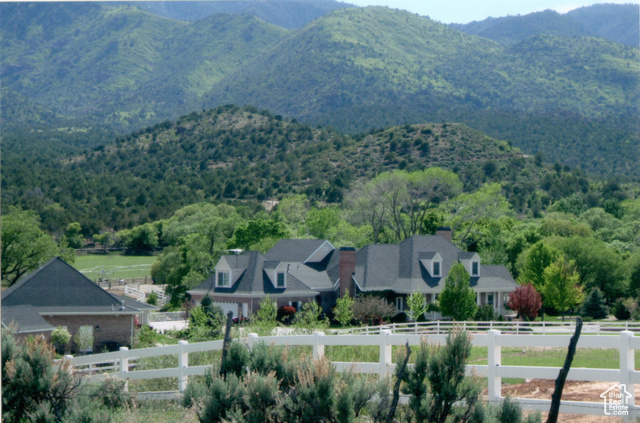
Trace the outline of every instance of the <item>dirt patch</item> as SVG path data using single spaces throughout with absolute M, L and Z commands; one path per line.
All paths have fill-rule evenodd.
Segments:
M 608 382 L 594 382 L 566 381 L 563 391 L 562 400 L 571 401 L 602 402 L 601 394 L 611 387 L 612 383 Z M 517 398 L 546 399 L 550 400 L 555 388 L 555 380 L 534 379 L 528 382 L 520 384 L 502 386 L 502 395 Z M 615 422 L 622 421 L 618 418 L 607 416 L 597 416 L 566 414 L 562 414 L 558 417 L 560 422 L 598 423 L 603 422 Z M 543 417 L 542 422 L 546 421 L 547 413 L 542 413 Z M 636 393 L 640 387 L 636 385 Z

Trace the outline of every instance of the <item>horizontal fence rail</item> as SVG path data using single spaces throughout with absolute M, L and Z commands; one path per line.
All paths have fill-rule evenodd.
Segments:
M 565 322 L 552 322 L 492 321 L 488 322 L 468 321 L 457 322 L 449 321 L 432 321 L 412 323 L 396 323 L 377 326 L 357 327 L 346 329 L 341 329 L 331 332 L 337 334 L 377 334 L 387 329 L 393 333 L 436 334 L 448 333 L 452 330 L 464 330 L 470 332 L 486 332 L 490 330 L 498 330 L 505 334 L 570 334 L 575 333 L 576 320 L 569 320 Z M 582 334 L 612 335 L 624 331 L 640 333 L 640 322 L 615 321 L 617 322 L 583 322 Z
M 176 398 L 185 390 L 190 376 L 204 375 L 211 366 L 189 366 L 189 353 L 222 350 L 223 340 L 190 344 L 186 341 L 180 341 L 177 345 L 131 350 L 125 347 L 116 352 L 77 357 L 66 356 L 64 360 L 69 360 L 78 373 L 97 381 L 109 376 L 115 376 L 125 380 L 137 380 L 163 378 L 177 378 L 177 392 L 141 393 L 139 398 Z M 392 376 L 396 366 L 392 361 L 392 346 L 419 345 L 425 340 L 430 344 L 442 345 L 446 342 L 447 334 L 432 334 L 426 337 L 422 334 L 408 333 L 394 333 L 390 330 L 381 329 L 375 334 L 325 335 L 322 331 L 307 335 L 271 336 L 260 337 L 252 333 L 239 340 L 251 348 L 258 342 L 279 346 L 312 346 L 314 359 L 323 358 L 326 346 L 378 346 L 380 359 L 376 362 L 333 362 L 338 372 L 350 371 L 383 376 Z M 488 401 L 495 403 L 503 400 L 501 389 L 503 378 L 556 379 L 560 367 L 502 366 L 502 347 L 550 347 L 567 348 L 571 335 L 548 335 L 534 336 L 501 332 L 492 328 L 484 333 L 474 333 L 470 335 L 473 346 L 487 347 L 488 365 L 468 365 L 466 372 L 487 378 L 488 392 Z M 619 369 L 571 368 L 566 380 L 601 382 L 624 385 L 630 397 L 628 401 L 629 418 L 636 418 L 640 413 L 640 407 L 635 406 L 635 393 L 634 384 L 640 383 L 640 372 L 635 370 L 635 350 L 640 348 L 640 337 L 635 337 L 633 332 L 626 330 L 609 337 L 604 344 L 602 336 L 584 335 L 580 337 L 577 347 L 583 349 L 615 348 L 619 350 Z M 561 401 L 561 413 L 604 415 L 604 402 Z M 177 356 L 177 367 L 152 370 L 136 370 L 135 361 L 143 357 Z M 517 399 L 523 408 L 544 411 L 549 411 L 550 400 Z

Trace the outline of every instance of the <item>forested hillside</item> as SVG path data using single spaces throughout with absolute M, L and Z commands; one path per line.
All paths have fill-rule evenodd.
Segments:
M 488 38 L 503 44 L 514 44 L 536 35 L 545 34 L 571 37 L 588 36 L 603 38 L 633 47 L 638 47 L 640 28 L 638 17 L 640 13 L 640 4 L 600 4 L 579 8 L 563 14 L 550 10 L 523 15 L 494 18 L 488 18 L 482 21 L 476 21 L 466 24 L 452 24 L 451 26 L 465 33 Z
M 507 142 L 495 140 L 462 124 L 428 124 L 393 127 L 352 136 L 319 127 L 317 128 L 249 107 L 226 106 L 197 114 L 193 113 L 173 122 L 168 121 L 97 147 L 81 155 L 72 154 L 63 159 L 36 156 L 8 161 L 3 169 L 2 200 L 3 205 L 15 205 L 38 211 L 45 229 L 58 234 L 71 222 L 79 221 L 88 236 L 106 229 L 121 229 L 168 216 L 179 207 L 200 201 L 236 201 L 256 205 L 260 202 L 294 194 L 305 194 L 313 201 L 339 203 L 348 200 L 348 191 L 386 171 L 399 170 L 411 172 L 437 166 L 455 172 L 461 180 L 465 191 L 472 191 L 489 182 L 500 182 L 507 198 L 518 213 L 536 215 L 555 201 L 578 193 L 589 205 L 602 205 L 602 185 L 591 183 L 582 171 L 557 164 L 552 167 L 543 165 L 541 156 L 527 157 Z
M 638 50 L 599 38 L 538 35 L 509 46 L 466 34 L 423 17 L 387 8 L 351 8 L 336 10 L 293 32 L 250 16 L 217 14 L 192 23 L 162 18 L 134 7 L 97 4 L 39 3 L 2 3 L 3 24 L 1 35 L 3 115 L 9 150 L 17 147 L 22 151 L 41 145 L 50 150 L 102 143 L 110 130 L 123 134 L 187 113 L 231 103 L 258 107 L 311 125 L 324 124 L 352 134 L 393 125 L 460 122 L 500 139 L 508 139 L 529 155 L 541 151 L 547 160 L 580 166 L 589 173 L 638 179 L 639 139 L 637 118 L 640 95 Z M 60 133 L 85 134 L 84 139 L 68 142 Z
M 204 17 L 219 13 L 252 15 L 269 23 L 290 29 L 296 29 L 301 27 L 333 10 L 348 7 L 356 7 L 347 3 L 330 0 L 281 0 L 259 1 L 246 0 L 244 1 L 193 1 L 178 3 L 172 1 L 118 2 L 132 5 L 161 16 L 181 20 L 199 20 Z

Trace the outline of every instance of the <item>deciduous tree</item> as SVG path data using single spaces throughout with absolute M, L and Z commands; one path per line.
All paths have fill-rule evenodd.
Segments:
M 582 288 L 579 284 L 579 275 L 575 267 L 575 263 L 563 257 L 559 257 L 558 259 L 544 270 L 544 276 L 545 282 L 543 290 L 545 301 L 549 305 L 562 313 L 562 320 L 564 321 L 565 312 L 581 303 L 584 297 Z
M 509 294 L 509 298 L 507 304 L 508 307 L 517 312 L 519 316 L 526 320 L 530 321 L 536 318 L 539 311 L 542 305 L 542 298 L 540 294 L 531 283 L 517 286 L 515 291 Z
M 39 225 L 39 219 L 34 212 L 15 209 L 3 215 L 1 221 L 1 236 L 2 240 L 1 255 L 2 283 L 10 286 L 15 283 L 24 275 L 59 254 L 59 249 L 52 237 L 43 232 Z

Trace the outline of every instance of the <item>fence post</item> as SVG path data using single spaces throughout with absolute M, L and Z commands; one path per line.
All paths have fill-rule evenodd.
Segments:
M 619 338 L 620 371 L 620 379 L 621 389 L 624 387 L 629 394 L 631 395 L 627 402 L 629 406 L 629 413 L 627 418 L 631 418 L 632 414 L 631 412 L 635 407 L 635 387 L 632 381 L 632 373 L 635 369 L 635 350 L 631 348 L 630 341 L 633 336 L 633 332 L 626 330 L 620 333 Z M 625 395 L 623 391 L 620 395 Z
M 501 377 L 497 375 L 498 368 L 501 364 L 501 348 L 497 343 L 497 338 L 500 333 L 498 330 L 490 330 L 488 333 L 487 347 L 488 345 L 488 372 L 487 376 L 488 380 L 488 396 L 489 402 L 496 402 L 501 400 Z
M 182 339 L 179 343 L 178 366 L 179 370 L 178 383 L 178 392 L 184 392 L 187 386 L 188 382 L 188 377 L 185 373 L 185 369 L 189 367 L 188 358 L 188 352 L 184 351 L 186 345 L 188 345 L 188 341 Z
M 391 331 L 387 330 L 380 330 L 380 336 L 379 369 L 379 375 L 384 378 L 390 374 L 390 366 L 392 362 L 392 346 L 388 343 L 388 338 L 391 334 Z
M 124 390 L 126 392 L 128 392 L 128 380 L 125 373 L 128 373 L 129 361 L 126 355 L 128 351 L 128 347 L 119 347 L 120 355 L 120 360 L 119 373 L 120 379 L 125 381 Z
M 257 333 L 249 333 L 247 339 L 247 345 L 250 351 L 251 350 L 252 350 L 255 343 L 259 341 L 259 337 Z
M 324 332 L 314 331 L 313 346 L 313 360 L 319 360 L 324 358 L 325 347 L 323 343 L 322 337 L 325 335 Z

